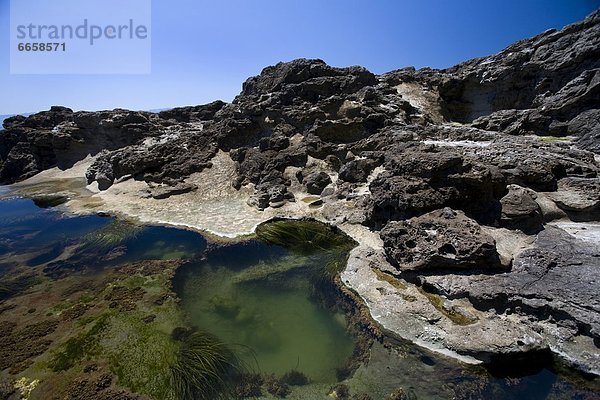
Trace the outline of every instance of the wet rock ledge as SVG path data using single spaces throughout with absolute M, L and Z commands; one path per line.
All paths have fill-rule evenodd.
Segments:
M 243 219 L 264 220 L 273 215 L 316 218 L 342 227 L 362 244 L 353 251 L 342 280 L 366 301 L 375 320 L 389 333 L 468 362 L 487 362 L 537 352 L 549 352 L 583 372 L 600 375 L 600 176 L 600 11 L 582 21 L 514 44 L 495 55 L 472 60 L 444 70 L 404 68 L 378 76 L 361 67 L 335 68 L 320 60 L 301 59 L 265 68 L 259 75 L 248 79 L 232 103 L 217 102 L 155 113 L 121 110 L 86 112 L 57 107 L 26 117 L 18 116 L 7 119 L 0 134 L 0 183 L 7 184 L 23 181 L 51 168 L 72 172 L 77 162 L 92 155 L 84 174 L 95 202 L 93 207 L 169 222 L 168 214 L 185 209 L 188 217 L 202 212 L 202 195 L 223 184 L 210 201 L 224 204 L 241 198 L 236 214 Z M 143 212 L 155 208 L 166 209 L 162 219 Z M 221 219 L 238 230 L 244 223 L 231 224 L 225 209 Z M 107 203 L 108 194 L 124 201 Z M 140 201 L 136 209 L 119 208 Z

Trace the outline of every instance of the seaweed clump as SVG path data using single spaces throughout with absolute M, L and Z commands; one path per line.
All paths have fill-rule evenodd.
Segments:
M 105 250 L 117 246 L 126 241 L 136 237 L 143 229 L 142 226 L 126 221 L 116 219 L 97 231 L 87 234 L 82 240 L 86 247 L 98 250 Z
M 320 252 L 324 257 L 324 272 L 331 278 L 343 269 L 347 260 L 348 252 L 357 245 L 355 241 L 337 228 L 314 220 L 299 220 L 279 219 L 260 224 L 256 230 L 257 238 L 268 244 L 280 246 L 302 255 L 312 255 Z
M 255 373 L 245 373 L 240 376 L 237 384 L 234 389 L 233 393 L 233 397 L 237 399 L 254 398 L 263 396 L 262 389 L 262 385 L 264 381 L 263 377 L 259 374 Z
M 308 377 L 303 373 L 295 369 L 293 369 L 282 376 L 281 380 L 289 385 L 296 386 L 300 386 L 305 385 L 309 383 Z
M 312 254 L 318 251 L 326 252 L 335 251 L 346 252 L 353 248 L 356 244 L 353 240 L 342 232 L 337 228 L 317 221 L 307 220 L 291 220 L 281 219 L 264 223 L 259 225 L 256 230 L 257 237 L 264 242 L 269 244 L 281 246 L 302 254 Z
M 268 392 L 272 395 L 279 398 L 285 398 L 290 393 L 290 389 L 288 384 L 277 378 L 273 375 L 268 375 L 265 379 L 265 386 Z
M 180 329 L 175 336 L 181 341 L 175 360 L 171 368 L 171 383 L 177 397 L 181 399 L 212 400 L 229 398 L 234 394 L 236 378 L 240 376 L 242 370 L 240 360 L 228 346 L 212 335 L 201 331 L 194 331 L 184 335 Z

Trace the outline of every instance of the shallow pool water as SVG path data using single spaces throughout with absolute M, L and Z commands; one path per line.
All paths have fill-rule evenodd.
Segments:
M 176 287 L 184 309 L 193 324 L 217 336 L 238 351 L 249 368 L 258 372 L 280 375 L 295 369 L 305 374 L 314 382 L 336 382 L 336 369 L 343 366 L 352 353 L 354 346 L 352 338 L 348 333 L 344 314 L 326 308 L 319 299 L 328 293 L 319 293 L 318 284 L 326 259 L 318 254 L 309 256 L 298 255 L 281 248 L 252 241 L 246 244 L 230 246 L 208 253 L 205 261 L 190 264 L 181 269 L 176 279 Z

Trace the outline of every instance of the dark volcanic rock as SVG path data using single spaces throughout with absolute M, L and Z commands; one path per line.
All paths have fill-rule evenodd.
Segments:
M 385 170 L 370 185 L 373 203 L 369 218 L 375 228 L 390 220 L 400 220 L 413 217 L 446 206 L 463 210 L 480 221 L 488 223 L 498 219 L 500 211 L 499 200 L 505 192 L 505 179 L 498 169 L 467 158 L 452 148 L 436 148 L 411 146 L 396 150 L 392 149 L 386 153 L 386 161 L 383 166 Z
M 376 160 L 366 159 L 362 159 L 358 160 L 352 160 L 343 165 L 342 166 L 339 171 L 339 178 L 344 181 L 354 183 L 362 182 L 366 182 L 369 175 L 373 170 L 377 167 L 378 163 Z
M 331 67 L 321 60 L 312 60 L 300 59 L 289 63 L 282 63 L 263 69 L 260 75 L 247 80 L 243 85 L 241 96 L 253 96 L 283 91 L 289 86 L 292 90 L 297 89 L 298 94 L 306 96 L 317 96 L 321 94 L 331 94 L 351 93 L 366 86 L 377 84 L 376 77 L 366 69 L 361 67 L 339 68 Z M 299 86 L 292 86 L 305 83 L 310 82 L 315 84 Z
M 569 212 L 584 213 L 592 213 L 600 211 L 600 178 L 589 178 L 591 179 L 581 178 L 569 177 L 560 180 L 557 192 L 550 193 L 549 195 L 561 209 Z
M 165 133 L 158 137 L 148 138 L 142 142 L 113 151 L 102 152 L 85 174 L 89 184 L 96 180 L 101 191 L 111 186 L 115 179 L 128 175 L 150 182 L 168 182 L 174 180 L 180 180 L 195 172 L 199 172 L 211 166 L 210 160 L 217 153 L 217 147 L 210 135 L 197 130 L 197 128 L 189 128 L 183 136 L 181 132 Z
M 68 168 L 89 154 L 96 154 L 104 149 L 112 150 L 131 144 L 152 133 L 153 127 L 149 120 L 150 114 L 117 109 L 112 111 L 94 112 L 75 112 L 63 107 L 53 107 L 48 111 L 34 114 L 24 119 L 11 119 L 1 133 L 3 139 L 0 145 L 0 183 L 10 183 L 27 178 L 50 167 Z
M 104 157 L 88 173 L 89 181 L 98 180 L 102 189 L 123 175 L 132 174 L 138 179 L 160 182 L 166 179 L 180 179 L 210 166 L 208 162 L 218 147 L 224 150 L 259 146 L 261 152 L 286 149 L 293 134 L 304 134 L 301 144 L 288 154 L 288 158 L 264 167 L 281 171 L 309 155 L 322 159 L 328 156 L 345 157 L 349 145 L 365 141 L 374 147 L 388 144 L 370 140 L 378 132 L 407 124 L 427 125 L 450 121 L 474 122 L 475 127 L 510 134 L 528 134 L 578 137 L 577 146 L 597 152 L 598 143 L 599 37 L 600 14 L 596 12 L 584 21 L 559 31 L 548 31 L 531 39 L 518 42 L 496 55 L 470 61 L 445 70 L 404 68 L 378 77 L 361 67 L 334 68 L 319 60 L 302 59 L 265 68 L 260 75 L 248 79 L 232 105 L 217 101 L 205 105 L 175 108 L 157 114 L 119 110 L 96 112 L 75 112 L 63 107 L 25 117 L 12 117 L 5 121 L 0 144 L 0 182 L 9 183 L 29 177 L 44 169 L 55 166 L 65 168 L 89 154 L 95 154 L 105 149 L 115 153 Z M 557 182 L 555 170 L 550 178 L 546 170 L 556 166 L 533 166 L 505 172 L 510 175 L 508 182 L 525 186 L 529 184 L 550 187 Z M 364 177 L 354 171 L 352 164 L 342 171 L 348 182 L 364 182 Z M 150 137 L 162 139 L 150 149 L 141 144 Z M 260 178 L 246 176 L 240 167 L 240 181 L 260 182 Z M 276 155 L 266 154 L 266 158 L 271 161 Z
M 320 195 L 325 187 L 332 182 L 331 178 L 326 172 L 320 171 L 321 172 L 316 172 L 309 175 L 303 179 L 303 182 L 306 186 L 307 192 L 311 194 Z
M 502 209 L 501 225 L 510 229 L 519 229 L 525 232 L 535 232 L 542 229 L 542 213 L 540 205 L 535 201 L 536 195 L 533 191 L 514 185 L 508 185 L 508 192 L 500 201 Z
M 172 119 L 178 122 L 186 122 L 205 121 L 212 120 L 217 112 L 220 110 L 227 104 L 221 101 L 217 101 L 204 105 L 184 107 L 179 107 L 159 112 L 158 116 L 163 119 Z
M 444 71 L 446 75 L 441 79 L 440 92 L 445 104 L 447 114 L 452 120 L 471 121 L 478 117 L 504 110 L 522 110 L 533 117 L 524 118 L 523 132 L 527 132 L 528 124 L 537 129 L 536 134 L 543 134 L 548 131 L 552 122 L 566 122 L 582 111 L 590 108 L 594 103 L 593 98 L 598 98 L 599 87 L 596 74 L 600 64 L 600 13 L 596 12 L 582 23 L 574 24 L 561 31 L 549 30 L 531 39 L 523 40 L 512 45 L 496 55 L 470 61 Z
M 500 260 L 495 245 L 494 239 L 482 232 L 480 226 L 460 212 L 447 208 L 405 221 L 388 223 L 381 233 L 386 253 L 399 270 L 449 269 L 491 269 L 500 267 Z
M 577 144 L 580 148 L 595 152 L 595 153 L 600 154 L 600 109 L 592 109 L 581 113 L 574 118 L 568 123 L 567 132 L 569 135 L 578 136 Z

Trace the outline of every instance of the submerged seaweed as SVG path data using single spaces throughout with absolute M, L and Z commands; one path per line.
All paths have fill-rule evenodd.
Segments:
M 285 384 L 296 386 L 300 386 L 305 385 L 309 383 L 309 379 L 305 374 L 301 372 L 296 369 L 293 369 L 286 373 L 282 376 L 281 381 L 287 383 Z
M 196 331 L 183 338 L 174 363 L 171 367 L 171 383 L 178 399 L 196 399 L 200 400 L 209 399 L 227 399 L 235 388 L 236 377 L 240 377 L 241 362 L 229 347 L 212 335 L 201 331 Z
M 303 255 L 310 255 L 319 253 L 322 258 L 323 269 L 321 271 L 324 275 L 330 278 L 334 276 L 342 270 L 346 263 L 349 251 L 356 246 L 356 242 L 337 228 L 314 220 L 288 220 L 283 219 L 266 222 L 258 226 L 256 230 L 257 237 L 263 242 L 287 248 L 293 252 Z
M 256 230 L 257 237 L 262 241 L 269 244 L 281 246 L 301 254 L 313 254 L 317 252 L 346 252 L 353 248 L 356 244 L 352 239 L 336 228 L 320 222 L 311 220 L 287 220 L 282 219 L 267 222 L 259 225 Z
M 86 247 L 99 250 L 108 249 L 119 245 L 126 241 L 134 238 L 143 230 L 143 226 L 132 223 L 128 221 L 119 220 L 115 220 L 102 228 L 83 237 L 82 241 Z

